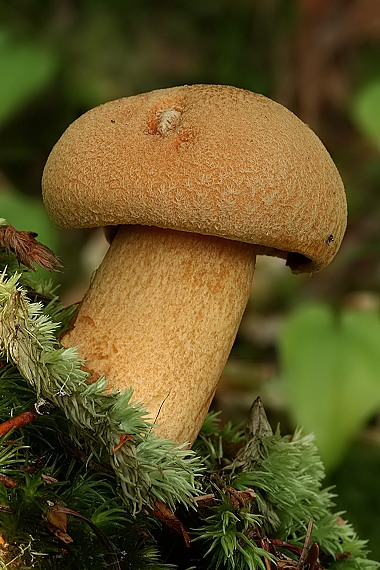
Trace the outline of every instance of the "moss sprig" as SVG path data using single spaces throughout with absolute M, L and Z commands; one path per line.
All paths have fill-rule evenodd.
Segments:
M 215 486 L 215 504 L 212 514 L 206 517 L 202 529 L 197 535 L 196 540 L 204 542 L 207 548 L 205 556 L 209 558 L 209 567 L 218 570 L 219 568 L 235 570 L 245 569 L 250 570 L 266 570 L 265 560 L 275 563 L 275 557 L 256 544 L 250 535 L 252 529 L 261 528 L 263 521 L 262 516 L 250 511 L 249 507 L 236 508 L 236 504 L 231 501 L 229 494 Z
M 174 510 L 178 502 L 190 506 L 192 497 L 197 493 L 195 480 L 202 470 L 202 465 L 195 453 L 169 440 L 157 438 L 154 433 L 154 426 L 147 421 L 146 413 L 142 405 L 131 401 L 132 393 L 131 389 L 122 394 L 115 391 L 107 391 L 107 381 L 103 377 L 93 383 L 88 383 L 89 376 L 75 349 L 62 347 L 56 337 L 57 327 L 57 313 L 53 322 L 41 303 L 31 302 L 24 287 L 20 286 L 20 273 L 8 276 L 3 272 L 0 281 L 0 357 L 13 363 L 36 393 L 59 407 L 70 421 L 73 437 L 81 444 L 84 440 L 90 451 L 97 457 L 107 457 L 118 478 L 125 497 L 133 512 L 137 514 L 145 505 L 152 506 L 157 498 Z M 128 437 L 119 448 L 120 440 L 126 433 Z
M 6 482 L 0 481 L 0 569 L 16 566 L 22 570 L 32 568 L 43 570 L 74 568 L 78 570 L 87 570 L 92 567 L 116 570 L 131 568 L 135 570 L 165 570 L 174 567 L 163 562 L 151 531 L 158 525 L 143 512 L 134 518 L 126 509 L 120 495 L 116 492 L 112 479 L 85 467 L 75 460 L 68 461 L 55 441 L 55 448 L 45 449 L 44 455 L 36 455 L 38 447 L 33 436 L 30 447 L 22 442 L 32 434 L 24 433 L 22 438 L 10 441 L 8 436 L 0 440 L 1 450 L 7 450 L 7 454 L 0 453 L 0 474 L 8 468 L 9 476 Z M 65 517 L 65 505 L 69 506 L 70 518 Z
M 56 407 L 53 414 L 39 417 L 29 425 L 0 439 L 0 569 L 16 562 L 20 569 L 34 567 L 44 569 L 73 567 L 86 570 L 91 567 L 142 570 L 182 569 L 261 570 L 280 568 L 359 570 L 376 570 L 380 565 L 368 558 L 366 543 L 358 538 L 352 527 L 334 507 L 334 491 L 322 487 L 324 472 L 313 437 L 298 430 L 291 436 L 281 436 L 279 429 L 273 433 L 259 399 L 254 403 L 245 428 L 221 423 L 219 414 L 208 415 L 192 451 L 156 436 L 142 404 L 133 401 L 132 388 L 121 393 L 107 389 L 107 379 L 101 378 L 94 382 L 74 348 L 66 349 L 59 343 L 59 336 L 71 319 L 74 309 L 60 306 L 52 282 L 39 278 L 33 281 L 31 269 L 22 270 L 17 260 L 17 238 L 0 259 L 3 270 L 0 279 L 0 421 L 22 413 L 41 396 Z M 319 546 L 319 557 L 311 563 L 301 561 L 303 548 L 314 542 Z M 70 517 L 68 532 L 60 536 L 58 526 L 48 526 L 57 514 Z M 74 542 L 62 548 L 62 540 L 72 538 Z

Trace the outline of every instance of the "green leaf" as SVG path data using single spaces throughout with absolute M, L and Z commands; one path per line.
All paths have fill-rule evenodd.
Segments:
M 376 410 L 380 403 L 380 318 L 374 314 L 349 310 L 339 314 L 335 314 L 325 306 L 314 306 L 299 310 L 289 320 L 284 330 L 280 343 L 280 352 L 285 385 L 290 402 L 291 412 L 295 421 L 306 430 L 315 433 L 322 458 L 327 468 L 331 469 L 339 463 L 349 444 L 362 425 Z
M 353 117 L 359 128 L 362 132 L 372 140 L 380 150 L 380 79 L 376 79 L 363 86 L 354 99 L 352 109 Z
M 2 188 L 0 195 L 0 216 L 5 219 L 7 223 L 12 225 L 19 230 L 37 232 L 39 241 L 54 249 L 58 247 L 58 231 L 53 225 L 48 216 L 44 207 L 42 200 L 21 194 L 15 191 Z
M 54 52 L 47 47 L 26 41 L 20 42 L 0 33 L 0 75 L 2 82 L 0 93 L 0 124 L 10 118 L 23 107 L 27 104 L 29 100 L 45 88 L 49 83 L 56 69 L 57 60 Z

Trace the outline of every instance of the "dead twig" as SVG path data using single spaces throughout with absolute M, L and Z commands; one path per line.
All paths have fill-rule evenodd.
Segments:
M 12 225 L 0 226 L 0 247 L 7 252 L 13 252 L 20 263 L 35 271 L 35 264 L 50 271 L 58 271 L 62 266 L 57 256 L 46 246 L 42 244 L 35 239 L 37 235 L 36 233 L 16 230 Z

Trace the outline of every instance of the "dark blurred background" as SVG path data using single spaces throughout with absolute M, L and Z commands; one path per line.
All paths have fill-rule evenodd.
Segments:
M 41 174 L 49 152 L 66 127 L 83 112 L 105 101 L 154 89 L 190 83 L 212 83 L 229 84 L 260 92 L 287 106 L 316 131 L 337 163 L 346 187 L 349 209 L 349 224 L 343 246 L 330 267 L 313 277 L 292 276 L 281 259 L 259 258 L 251 299 L 212 407 L 222 410 L 225 420 L 243 421 L 255 396 L 260 393 L 274 428 L 280 420 L 283 431 L 292 430 L 298 424 L 315 433 L 328 473 L 328 483 L 337 484 L 339 508 L 345 509 L 362 537 L 369 537 L 374 556 L 380 557 L 380 324 L 379 315 L 380 249 L 380 4 L 379 0 L 128 0 L 0 0 L 0 215 L 19 229 L 37 231 L 40 239 L 59 253 L 66 270 L 55 278 L 67 303 L 79 300 L 86 289 L 91 273 L 107 250 L 102 231 L 60 232 L 51 225 L 44 211 L 40 195 Z

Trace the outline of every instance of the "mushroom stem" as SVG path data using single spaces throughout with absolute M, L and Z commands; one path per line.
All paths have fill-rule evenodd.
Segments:
M 221 238 L 144 226 L 121 226 L 96 274 L 79 310 L 74 327 L 62 339 L 64 346 L 76 346 L 89 369 L 108 378 L 112 388 L 123 390 L 130 386 L 134 389 L 133 399 L 144 403 L 152 420 L 159 425 L 155 433 L 180 443 L 193 442 L 201 427 L 236 335 L 250 292 L 256 257 L 255 246 Z

